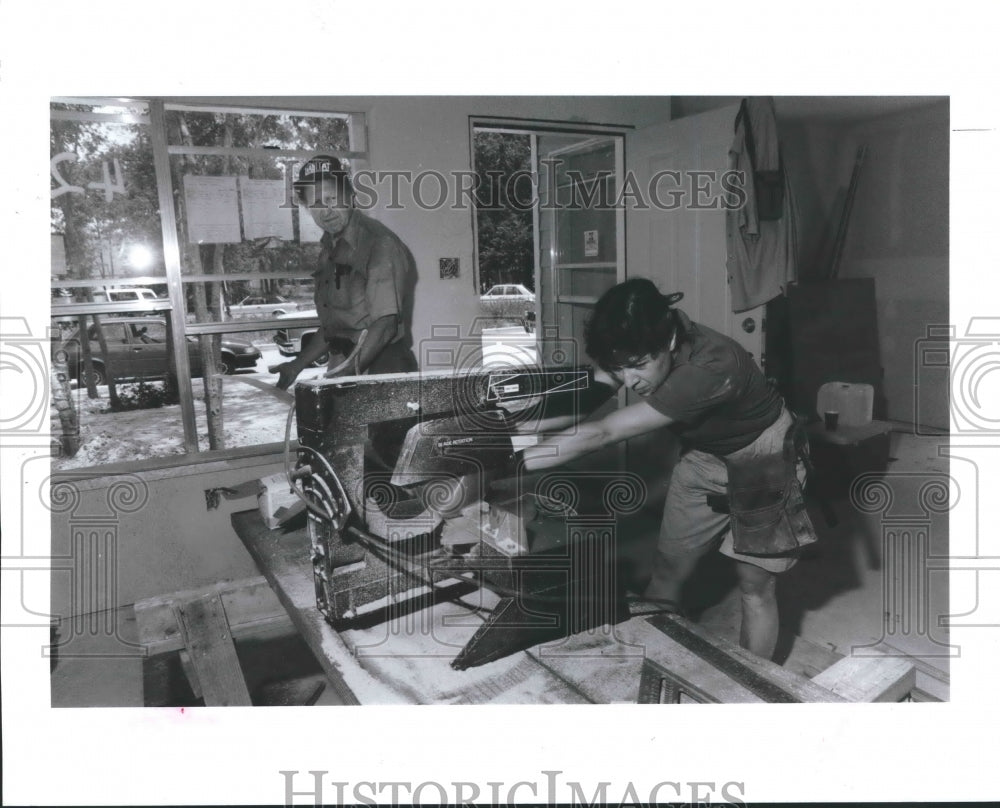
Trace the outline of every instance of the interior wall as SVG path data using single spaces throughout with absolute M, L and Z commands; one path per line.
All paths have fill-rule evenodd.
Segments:
M 920 420 L 926 425 L 947 429 L 949 425 L 948 389 L 943 385 L 933 389 L 918 389 L 916 362 L 919 340 L 926 339 L 928 326 L 949 324 L 949 104 L 945 102 L 854 127 L 848 132 L 842 147 L 848 151 L 856 144 L 865 143 L 869 148 L 844 251 L 843 277 L 875 277 L 881 351 L 889 418 L 905 421 L 915 420 L 915 394 L 920 396 Z
M 784 122 L 781 126 L 786 162 L 798 207 L 800 278 L 819 277 L 828 267 L 837 225 L 859 145 L 867 146 L 843 251 L 839 276 L 875 278 L 880 353 L 888 418 L 912 423 L 916 418 L 915 395 L 920 394 L 919 420 L 925 425 L 948 429 L 948 390 L 944 387 L 916 389 L 915 353 L 929 326 L 948 324 L 949 256 L 949 107 L 946 100 L 854 123 Z
M 178 458 L 112 466 L 95 478 L 72 472 L 55 473 L 51 479 L 51 554 L 54 561 L 51 576 L 51 614 L 65 618 L 127 605 L 144 598 L 210 585 L 221 580 L 237 580 L 261 574 L 231 527 L 230 516 L 234 512 L 258 507 L 255 494 L 233 499 L 220 498 L 217 507 L 209 509 L 205 491 L 226 487 L 231 489 L 283 470 L 282 454 L 255 454 L 244 449 L 228 460 L 178 462 Z
M 177 98 L 172 100 L 194 103 L 236 103 L 243 106 L 366 113 L 369 141 L 369 167 L 374 171 L 435 171 L 448 175 L 456 171 L 471 172 L 469 116 L 486 116 L 536 120 L 630 126 L 641 126 L 669 119 L 670 106 L 668 97 L 644 96 L 326 96 L 306 97 Z M 413 338 L 418 360 L 437 326 L 460 326 L 464 334 L 479 313 L 478 293 L 474 284 L 474 245 L 472 212 L 467 205 L 423 209 L 415 203 L 410 186 L 400 181 L 397 209 L 390 209 L 383 197 L 370 213 L 395 231 L 413 252 L 418 271 L 413 314 Z M 460 261 L 460 278 L 440 279 L 439 258 L 456 256 Z M 438 195 L 437 181 L 427 180 L 421 191 L 425 200 L 433 202 Z

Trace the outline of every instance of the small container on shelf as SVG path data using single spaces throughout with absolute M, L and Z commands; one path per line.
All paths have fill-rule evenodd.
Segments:
M 836 381 L 823 384 L 818 390 L 816 411 L 821 417 L 828 412 L 839 412 L 838 426 L 863 426 L 872 423 L 874 392 L 873 386 L 869 384 L 849 383 Z

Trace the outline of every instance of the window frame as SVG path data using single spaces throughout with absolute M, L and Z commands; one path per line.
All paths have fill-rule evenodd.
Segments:
M 185 283 L 220 282 L 219 274 L 183 275 L 169 157 L 180 154 L 249 157 L 289 157 L 307 160 L 319 153 L 311 150 L 180 146 L 168 144 L 166 112 L 176 111 L 339 118 L 347 121 L 349 149 L 322 152 L 351 161 L 352 167 L 365 168 L 368 162 L 367 115 L 363 112 L 336 112 L 298 108 L 290 109 L 219 104 L 198 104 L 167 102 L 164 98 L 54 97 L 50 98 L 50 119 L 147 125 L 152 150 L 160 220 L 165 272 L 163 276 L 136 276 L 119 283 L 109 283 L 107 278 L 50 281 L 51 288 L 108 289 L 119 286 L 167 285 L 167 298 L 118 302 L 105 302 L 60 304 L 57 316 L 61 319 L 77 319 L 82 315 L 117 315 L 143 312 L 167 318 L 174 338 L 170 347 L 177 373 L 185 455 L 223 455 L 231 450 L 200 450 L 198 444 L 195 405 L 187 346 L 192 337 L 292 328 L 319 327 L 318 317 L 233 321 L 214 323 L 190 323 L 186 322 Z M 240 280 L 302 278 L 300 272 L 241 272 Z M 51 109 L 51 104 L 74 104 L 123 108 L 124 112 L 100 112 Z M 138 112 L 143 106 L 149 111 L 145 114 Z

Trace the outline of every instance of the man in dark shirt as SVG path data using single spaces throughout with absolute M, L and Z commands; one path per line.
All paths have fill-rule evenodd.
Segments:
M 792 418 L 747 352 L 732 339 L 689 320 L 683 312 L 671 307 L 681 295 L 663 296 L 648 279 L 633 279 L 613 287 L 599 299 L 587 329 L 587 353 L 601 369 L 594 376 L 617 389 L 624 384 L 644 400 L 556 435 L 524 451 L 524 468 L 529 471 L 550 467 L 629 438 L 669 425 L 682 441 L 683 453 L 670 478 L 654 570 L 642 598 L 656 604 L 674 606 L 680 602 L 681 586 L 693 570 L 698 559 L 715 547 L 737 561 L 743 610 L 740 644 L 766 659 L 773 654 L 779 630 L 774 576 L 795 564 L 795 555 L 746 555 L 734 551 L 728 516 L 710 507 L 706 496 L 726 494 L 727 459 L 746 459 L 780 453 Z
M 279 388 L 286 389 L 305 368 L 329 351 L 332 365 L 361 340 L 356 359 L 343 372 L 389 373 L 415 371 L 418 366 L 411 349 L 407 323 L 415 271 L 413 258 L 406 246 L 389 228 L 355 209 L 353 189 L 349 177 L 337 158 L 318 155 L 302 166 L 294 189 L 304 215 L 306 211 L 324 232 L 315 279 L 315 303 L 322 326 L 322 339 L 313 339 L 293 361 L 279 365 Z

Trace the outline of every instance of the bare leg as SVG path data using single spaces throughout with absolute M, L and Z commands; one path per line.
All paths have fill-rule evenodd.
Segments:
M 657 552 L 654 561 L 654 567 L 651 579 L 643 593 L 643 597 L 655 601 L 670 601 L 679 605 L 680 603 L 682 586 L 693 570 L 699 557 L 693 553 L 681 558 L 672 558 L 665 556 L 662 552 Z
M 740 645 L 758 656 L 768 659 L 772 657 L 777 643 L 778 631 L 778 612 L 775 592 L 776 586 L 776 575 L 755 565 L 737 561 L 737 570 L 742 597 L 742 622 L 740 636 Z

